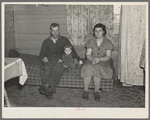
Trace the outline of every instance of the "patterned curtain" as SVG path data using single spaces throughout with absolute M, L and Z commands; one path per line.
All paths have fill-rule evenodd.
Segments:
M 114 37 L 114 32 L 113 34 L 114 29 L 113 24 L 113 5 L 91 5 L 89 9 L 90 15 L 91 25 L 91 29 L 90 27 L 91 32 L 89 33 L 92 33 L 93 28 L 97 23 L 101 23 L 105 25 L 106 27 L 107 32 L 106 37 L 112 41 L 113 41 Z
M 86 5 L 66 5 L 67 13 L 67 27 L 69 35 L 70 42 L 74 45 L 83 45 L 85 41 L 85 38 L 88 32 L 88 6 Z
M 139 64 L 143 45 L 146 38 L 146 6 L 142 5 L 128 5 L 130 6 L 124 5 L 126 6 L 122 6 L 121 24 L 120 31 L 120 37 L 119 42 L 121 43 L 119 49 L 120 47 L 120 60 L 119 58 L 120 68 L 121 66 L 119 73 L 120 80 L 123 84 L 124 86 L 137 85 L 144 85 L 143 74 L 143 69 L 141 69 Z

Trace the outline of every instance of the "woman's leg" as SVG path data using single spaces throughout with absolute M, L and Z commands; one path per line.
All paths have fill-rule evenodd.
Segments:
M 99 100 L 100 98 L 100 96 L 98 92 L 99 92 L 99 90 L 101 79 L 97 77 L 94 77 L 95 90 L 94 94 L 94 98 L 95 100 Z
M 85 77 L 83 78 L 84 82 L 84 90 L 82 98 L 84 99 L 88 99 L 89 97 L 88 93 L 89 95 L 88 90 L 89 84 L 91 80 L 91 77 Z
M 94 77 L 95 90 L 95 92 L 98 92 L 99 90 L 101 79 L 97 77 Z
M 84 91 L 88 91 L 88 89 L 91 79 L 91 77 L 85 77 L 83 78 L 84 82 Z

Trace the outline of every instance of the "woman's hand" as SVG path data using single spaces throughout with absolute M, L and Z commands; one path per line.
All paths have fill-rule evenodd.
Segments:
M 43 62 L 48 62 L 48 61 L 47 57 L 45 57 L 41 60 L 43 60 Z
M 99 58 L 95 57 L 94 59 L 93 57 L 92 64 L 96 64 L 101 60 Z

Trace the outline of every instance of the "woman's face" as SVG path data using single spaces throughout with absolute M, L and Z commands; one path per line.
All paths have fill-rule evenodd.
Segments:
M 95 35 L 98 39 L 99 38 L 103 37 L 103 33 L 104 33 L 103 29 L 100 27 L 96 28 L 95 29 Z

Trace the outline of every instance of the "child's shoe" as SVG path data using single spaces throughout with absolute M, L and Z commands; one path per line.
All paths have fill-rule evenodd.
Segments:
M 63 71 L 67 73 L 69 71 L 67 67 L 63 67 Z

